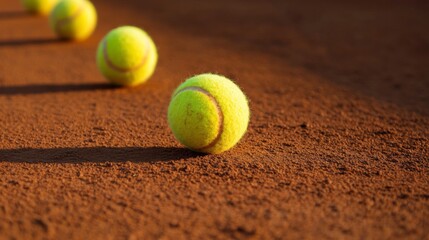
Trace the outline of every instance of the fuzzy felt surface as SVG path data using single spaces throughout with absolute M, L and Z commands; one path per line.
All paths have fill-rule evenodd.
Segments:
M 46 15 L 49 14 L 53 7 L 57 4 L 58 0 L 21 0 L 21 2 L 25 9 L 30 12 L 42 15 Z
M 153 41 L 147 33 L 141 29 L 133 26 L 123 26 L 114 29 L 108 33 L 98 46 L 97 55 L 97 64 L 99 69 L 104 76 L 113 83 L 120 85 L 127 85 L 129 86 L 141 84 L 150 78 L 154 71 L 157 63 L 158 57 L 156 47 Z
M 93 32 L 97 24 L 97 14 L 96 10 L 94 6 L 90 1 L 84 0 L 62 0 L 56 5 L 50 14 L 49 21 L 50 21 L 50 25 L 53 30 L 60 38 L 74 40 L 83 40 L 89 37 Z
M 249 121 L 250 113 L 247 100 L 245 95 L 235 83 L 225 77 L 213 74 L 200 74 L 189 79 L 179 86 L 174 93 L 168 111 L 168 122 L 176 138 L 184 145 L 193 150 L 208 153 L 220 153 L 233 147 L 242 137 L 246 131 Z

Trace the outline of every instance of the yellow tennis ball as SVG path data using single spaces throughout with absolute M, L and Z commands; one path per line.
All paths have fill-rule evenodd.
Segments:
M 114 84 L 126 86 L 134 86 L 143 83 L 149 79 L 154 72 L 157 62 L 158 56 L 156 46 L 148 34 L 141 29 L 133 26 L 123 26 L 114 29 L 107 34 L 99 44 L 97 54 L 97 64 L 98 68 L 104 77 Z
M 168 123 L 174 135 L 182 144 L 195 151 L 215 154 L 223 152 L 233 147 L 242 138 L 246 131 L 248 126 L 250 113 L 246 96 L 234 82 L 222 76 L 211 74 L 202 74 L 190 78 L 180 85 L 173 94 L 168 110 Z
M 58 0 L 21 0 L 21 2 L 25 9 L 29 12 L 42 15 L 46 15 L 49 14 L 53 7 L 57 4 Z
M 95 28 L 97 23 L 97 14 L 95 8 L 91 2 L 87 0 L 61 0 L 54 8 L 51 12 L 50 17 L 50 25 L 53 30 L 60 38 L 72 40 L 83 40 L 87 38 L 91 35 Z

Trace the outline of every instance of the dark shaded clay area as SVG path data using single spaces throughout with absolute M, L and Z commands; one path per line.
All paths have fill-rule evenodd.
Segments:
M 91 38 L 79 43 L 59 41 L 50 30 L 46 18 L 28 15 L 22 11 L 17 1 L 1 1 L 0 8 L 0 239 L 427 239 L 429 235 L 429 53 L 429 5 L 424 1 L 285 1 L 281 0 L 259 1 L 195 1 L 137 1 L 93 0 L 100 16 L 98 28 Z M 196 154 L 180 146 L 168 128 L 166 113 L 172 92 L 186 77 L 205 72 L 219 73 L 235 80 L 249 98 L 252 115 L 248 132 L 236 148 L 219 155 Z M 96 70 L 95 53 L 98 43 L 110 29 L 126 24 L 140 26 L 150 33 L 157 45 L 160 57 L 156 73 L 146 84 L 133 88 L 111 87 Z

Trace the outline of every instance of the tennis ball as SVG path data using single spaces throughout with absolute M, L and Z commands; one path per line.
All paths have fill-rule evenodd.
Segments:
M 180 85 L 174 92 L 168 108 L 168 123 L 175 137 L 184 145 L 190 149 L 198 152 L 211 153 L 217 154 L 225 151 L 233 147 L 240 140 L 247 130 L 250 114 L 247 98 L 236 84 L 230 80 L 222 76 L 211 74 L 202 74 L 190 78 Z
M 25 9 L 29 12 L 42 15 L 46 15 L 49 14 L 53 7 L 57 4 L 58 0 L 21 0 L 21 2 Z
M 133 26 L 123 26 L 114 29 L 109 32 L 99 44 L 97 54 L 97 64 L 98 68 L 104 77 L 114 84 L 126 86 L 134 86 L 145 82 L 153 73 L 155 69 L 158 57 L 158 56 L 155 44 L 147 33 L 141 29 Z
M 61 0 L 54 8 L 51 12 L 50 17 L 50 25 L 53 30 L 60 38 L 72 40 L 83 40 L 89 37 L 95 29 L 97 21 L 97 14 L 95 9 L 93 5 L 90 1 L 86 0 Z

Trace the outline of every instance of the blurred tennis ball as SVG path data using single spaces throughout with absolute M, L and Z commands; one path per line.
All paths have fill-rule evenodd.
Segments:
M 21 2 L 25 9 L 29 12 L 42 15 L 48 15 L 54 6 L 57 4 L 58 0 L 21 0 Z
M 98 68 L 104 77 L 114 84 L 125 86 L 134 86 L 143 83 L 148 80 L 153 73 L 157 63 L 158 56 L 156 46 L 148 34 L 141 29 L 133 26 L 124 26 L 113 29 L 109 32 L 99 44 L 96 58 Z
M 63 39 L 74 40 L 83 40 L 87 38 L 91 35 L 95 28 L 97 23 L 97 14 L 95 9 L 93 5 L 90 1 L 86 0 L 60 0 L 51 12 L 50 15 L 50 25 L 53 30 L 59 37 Z
M 213 74 L 202 74 L 190 78 L 180 85 L 173 94 L 168 110 L 168 123 L 175 137 L 184 145 L 190 149 L 198 152 L 211 153 L 221 153 L 231 148 L 238 143 L 245 133 L 248 126 L 250 114 L 247 98 L 237 85 L 233 82 L 225 77 Z

